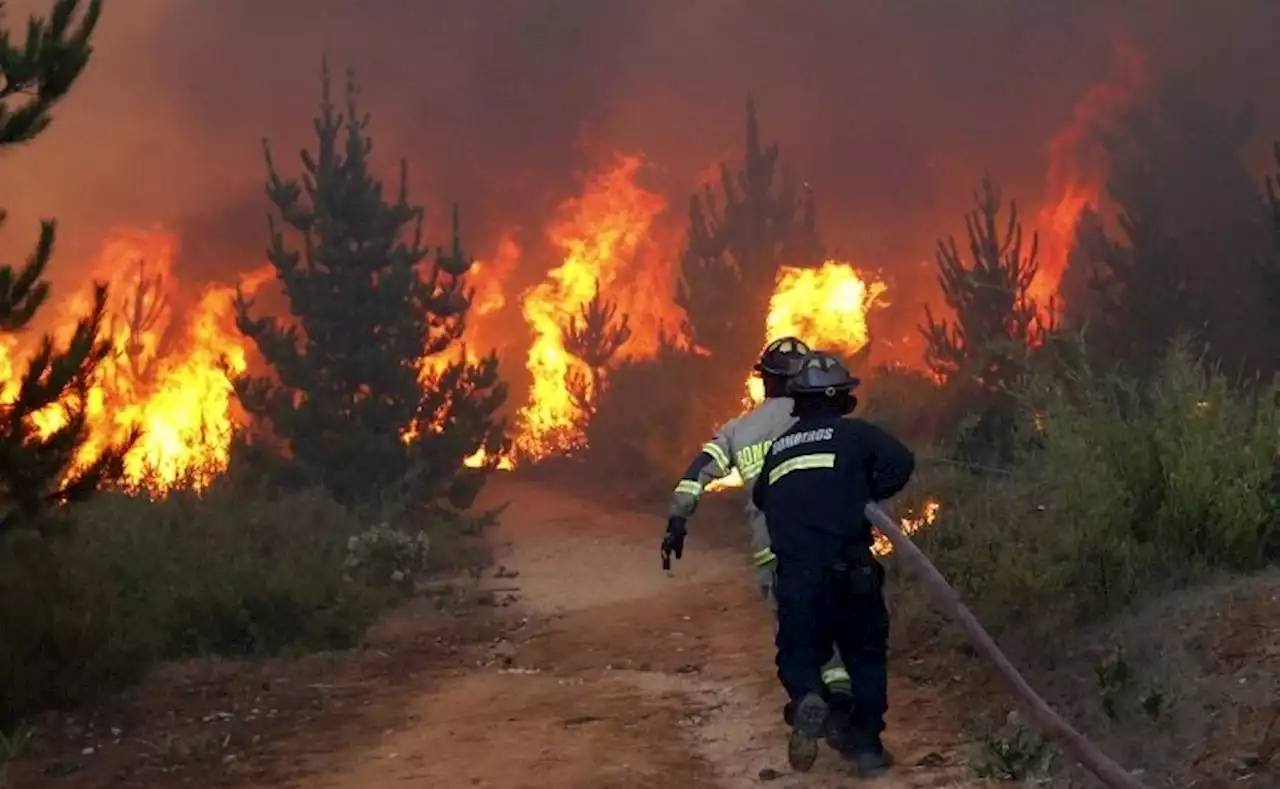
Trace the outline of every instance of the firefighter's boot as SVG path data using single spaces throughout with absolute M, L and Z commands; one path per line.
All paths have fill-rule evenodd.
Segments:
M 807 693 L 791 710 L 791 731 L 788 743 L 788 760 L 792 768 L 801 772 L 808 772 L 816 761 L 818 753 L 818 742 L 824 735 L 828 706 L 825 700 L 817 693 Z
M 850 719 L 853 708 L 853 697 L 845 690 L 833 687 L 828 690 L 828 712 L 825 724 L 824 738 L 828 746 L 838 752 L 843 752 L 846 732 L 850 723 Z
M 863 778 L 873 778 L 884 774 L 894 763 L 894 757 L 884 746 L 879 737 L 875 737 L 873 741 L 864 740 L 860 742 L 853 732 L 846 732 L 844 744 L 840 751 L 842 757 L 853 764 L 859 776 Z

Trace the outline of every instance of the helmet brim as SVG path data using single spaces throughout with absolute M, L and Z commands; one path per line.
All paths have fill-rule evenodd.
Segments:
M 838 386 L 808 387 L 792 384 L 788 386 L 788 392 L 800 395 L 826 395 L 830 389 L 832 394 L 839 392 L 853 392 L 861 383 L 860 379 L 853 377 L 843 384 Z

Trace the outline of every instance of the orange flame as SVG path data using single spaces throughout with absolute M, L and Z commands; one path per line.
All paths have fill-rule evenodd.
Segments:
M 911 514 L 901 519 L 900 524 L 904 533 L 910 535 L 935 523 L 942 506 L 935 500 L 929 499 L 924 502 L 921 513 L 918 517 Z M 883 557 L 892 554 L 894 546 L 878 531 L 873 531 L 873 541 L 872 550 L 873 554 Z
M 125 459 L 125 480 L 130 484 L 161 492 L 183 481 L 201 487 L 228 464 L 233 427 L 231 403 L 233 396 L 227 372 L 238 373 L 246 369 L 246 347 L 231 322 L 234 287 L 210 287 L 200 293 L 183 324 L 175 319 L 171 302 L 181 295 L 171 272 L 178 242 L 166 231 L 123 230 L 109 235 L 91 269 L 97 277 L 109 281 L 111 302 L 103 336 L 113 349 L 93 378 L 87 398 L 87 439 L 73 465 L 83 467 L 105 447 L 124 438 L 134 427 L 142 427 L 143 435 Z M 45 436 L 66 422 L 64 412 L 57 405 L 32 417 L 39 431 Z M 63 314 L 72 320 L 87 308 L 87 296 L 68 298 Z M 271 276 L 269 268 L 249 273 L 242 285 L 250 292 Z M 5 399 L 11 398 L 17 385 L 10 360 L 6 357 L 0 367 L 7 367 Z M 14 350 L 11 338 L 6 350 Z
M 509 233 L 501 238 L 492 257 L 474 262 L 467 276 L 467 283 L 473 290 L 466 316 L 467 320 L 464 341 L 450 347 L 443 352 L 421 361 L 419 379 L 425 384 L 453 363 L 460 362 L 475 363 L 479 361 L 478 348 L 485 352 L 495 344 L 488 330 L 490 326 L 484 319 L 499 312 L 507 303 L 501 284 L 515 270 L 523 252 Z M 492 462 L 483 447 L 479 449 L 462 461 L 467 468 L 481 468 L 490 465 L 499 470 L 511 470 L 514 466 L 514 458 L 505 455 Z M 418 426 L 410 426 L 402 433 L 402 441 L 411 442 L 418 434 Z
M 620 315 L 629 316 L 632 335 L 620 352 L 623 357 L 641 358 L 656 351 L 658 332 L 674 320 L 668 285 L 662 286 L 670 270 L 650 255 L 648 237 L 655 220 L 666 208 L 666 199 L 642 188 L 634 182 L 643 161 L 637 156 L 621 156 L 612 167 L 589 178 L 583 196 L 568 199 L 560 206 L 560 219 L 547 230 L 548 239 L 565 254 L 563 260 L 543 281 L 523 294 L 522 312 L 535 337 L 528 352 L 526 365 L 533 378 L 527 404 L 519 411 L 516 446 L 519 456 L 535 460 L 554 454 L 574 451 L 583 445 L 582 422 L 585 415 L 569 394 L 568 383 L 572 375 L 590 376 L 585 363 L 566 352 L 563 328 L 599 293 L 602 299 L 615 301 Z
M 1118 36 L 1113 43 L 1113 62 L 1110 77 L 1089 89 L 1074 107 L 1071 122 L 1050 140 L 1048 147 L 1050 162 L 1046 182 L 1046 198 L 1036 221 L 1041 243 L 1040 266 L 1029 295 L 1037 302 L 1042 320 L 1050 319 L 1050 305 L 1059 295 L 1059 287 L 1075 242 L 1076 228 L 1081 215 L 1086 208 L 1097 209 L 1105 186 L 1107 167 L 1096 145 L 1090 145 L 1090 138 L 1098 128 L 1109 125 L 1132 103 L 1136 94 L 1146 83 L 1145 67 L 1141 55 L 1127 39 Z
M 814 348 L 825 350 L 848 357 L 863 349 L 870 341 L 867 317 L 871 308 L 878 304 L 887 287 L 878 280 L 868 282 L 849 263 L 829 259 L 819 269 L 784 267 L 780 270 L 765 325 L 765 344 L 780 337 L 796 336 Z M 750 376 L 747 383 L 749 404 L 757 404 L 764 399 L 763 384 L 757 376 Z
M 124 231 L 109 236 L 91 272 L 112 281 L 113 312 L 118 318 L 107 329 L 114 352 L 93 383 L 89 401 L 90 439 L 85 458 L 139 424 L 146 434 L 127 459 L 128 481 L 164 489 L 186 478 L 198 483 L 225 467 L 236 415 L 223 361 L 232 372 L 246 369 L 246 346 L 231 323 L 231 287 L 210 287 L 197 294 L 184 293 L 171 275 L 178 241 L 165 231 Z M 533 378 L 527 400 L 517 415 L 516 453 L 533 460 L 582 447 L 583 414 L 568 394 L 570 373 L 586 374 L 585 364 L 566 352 L 562 327 L 598 293 L 630 318 L 631 335 L 618 359 L 652 356 L 661 333 L 677 338 L 681 315 L 671 296 L 677 256 L 671 244 L 655 242 L 667 201 L 636 183 L 643 162 L 639 156 L 623 156 L 587 180 L 582 195 L 566 200 L 546 236 L 561 253 L 561 263 L 521 298 L 521 311 L 534 336 L 525 362 Z M 1118 40 L 1111 78 L 1087 92 L 1075 109 L 1072 123 L 1051 141 L 1045 202 L 1037 218 L 1044 253 L 1032 294 L 1047 312 L 1048 298 L 1057 294 L 1082 209 L 1099 204 L 1106 166 L 1085 144 L 1092 130 L 1115 119 L 1146 81 L 1142 61 L 1130 45 Z M 861 276 L 850 264 L 832 260 L 817 269 L 781 269 L 764 326 L 764 340 L 792 333 L 819 347 L 850 356 L 868 344 L 867 312 L 880 301 L 886 286 Z M 467 342 L 455 352 L 469 359 L 473 348 L 492 344 L 493 325 L 483 319 L 502 310 L 508 298 L 502 286 L 523 252 L 510 238 L 503 240 L 492 257 L 478 264 Z M 124 317 L 142 260 L 146 276 L 160 276 L 155 295 L 182 302 L 181 321 L 167 307 L 159 308 L 154 325 L 131 328 Z M 0 398 L 12 396 L 23 348 L 13 336 L 0 336 Z M 89 307 L 83 293 L 49 311 L 67 327 Z M 53 409 L 35 418 L 42 430 L 53 430 L 62 416 Z M 251 291 L 273 274 L 265 267 L 244 284 Z M 747 383 L 750 403 L 762 398 L 758 380 Z M 485 465 L 484 453 L 475 453 L 467 465 Z
M 796 336 L 814 348 L 825 350 L 848 357 L 862 350 L 871 340 L 867 318 L 872 307 L 885 304 L 881 298 L 888 287 L 878 280 L 868 281 L 848 263 L 829 259 L 821 267 L 814 269 L 783 267 L 779 272 L 765 323 L 765 343 L 786 336 Z M 743 403 L 744 412 L 764 400 L 763 382 L 756 375 L 749 375 L 746 382 L 747 393 Z M 710 492 L 743 486 L 744 482 L 735 468 L 730 474 L 708 486 Z

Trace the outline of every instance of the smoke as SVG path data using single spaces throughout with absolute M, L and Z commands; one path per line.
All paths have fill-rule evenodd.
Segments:
M 540 232 L 554 208 L 610 150 L 643 151 L 651 165 L 651 185 L 668 196 L 677 220 L 690 191 L 713 162 L 738 153 L 745 94 L 756 94 L 766 137 L 781 143 L 784 161 L 815 188 L 824 235 L 841 255 L 910 286 L 893 292 L 892 332 L 907 333 L 919 315 L 915 284 L 931 287 L 934 239 L 959 229 L 975 183 L 988 170 L 1031 209 L 1044 189 L 1047 141 L 1068 121 L 1075 100 L 1108 72 L 1112 35 L 1127 33 L 1156 74 L 1188 71 L 1205 94 L 1228 106 L 1267 97 L 1280 5 L 1271 0 L 971 0 L 961 3 L 895 0 L 781 2 L 610 0 L 133 0 L 107 3 L 92 64 L 44 138 L 4 157 L 0 201 L 12 214 L 0 243 L 6 261 L 26 254 L 39 216 L 58 216 L 62 234 L 52 273 L 56 286 L 80 287 L 77 270 L 112 226 L 165 224 L 181 234 L 180 277 L 222 281 L 259 263 L 266 243 L 261 137 L 271 137 L 282 166 L 296 168 L 296 150 L 309 142 L 320 55 L 327 51 L 336 71 L 357 67 L 380 166 L 408 158 L 416 197 L 427 203 L 436 241 L 443 241 L 448 201 L 462 201 L 464 228 L 473 255 L 489 255 L 507 232 L 527 251 L 510 288 L 532 284 L 553 261 L 539 259 Z M 8 25 L 48 6 L 47 0 L 10 0 Z M 1262 135 L 1280 138 L 1277 107 L 1261 108 Z

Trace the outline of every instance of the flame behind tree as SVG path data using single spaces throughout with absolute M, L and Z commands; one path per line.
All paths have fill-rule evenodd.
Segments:
M 56 348 L 53 339 L 45 335 L 14 387 L 10 377 L 0 409 L 0 533 L 21 527 L 40 527 L 51 505 L 81 499 L 122 473 L 124 455 L 138 434 L 132 432 L 123 443 L 108 447 L 86 465 L 74 466 L 86 438 L 87 390 L 91 376 L 110 351 L 110 344 L 99 338 L 107 303 L 107 287 L 100 283 L 95 286 L 91 311 L 77 321 L 65 348 Z M 0 151 L 32 140 L 49 125 L 52 106 L 64 96 L 83 71 L 91 52 L 90 40 L 101 10 L 100 0 L 91 1 L 77 24 L 78 0 L 58 0 L 48 19 L 31 19 L 25 47 L 13 47 L 6 32 L 0 32 Z M 55 237 L 55 223 L 44 221 L 35 251 L 22 268 L 0 267 L 0 332 L 13 335 L 27 326 L 47 300 L 50 285 L 42 278 L 51 258 Z M 43 429 L 37 421 L 42 414 L 57 421 L 51 429 Z
M 844 356 L 852 371 L 867 362 L 872 348 L 867 318 L 870 310 L 878 304 L 887 287 L 882 282 L 863 276 L 845 261 L 828 260 L 819 268 L 802 268 L 783 267 L 779 272 L 765 321 L 763 345 L 786 336 L 798 337 L 814 347 Z M 752 372 L 747 378 L 741 413 L 745 413 L 764 400 L 763 380 Z M 707 489 L 712 491 L 743 486 L 743 480 L 735 468 L 731 474 L 712 483 Z
M 577 315 L 571 316 L 567 325 L 562 328 L 565 350 L 587 366 L 587 373 L 575 368 L 569 371 L 566 387 L 584 421 L 580 428 L 585 432 L 588 423 L 595 414 L 606 387 L 608 370 L 618 353 L 632 335 L 627 313 L 617 317 L 617 303 L 602 301 L 598 291 Z
M 1099 143 L 1099 132 L 1112 127 L 1147 83 L 1145 63 L 1135 46 L 1121 34 L 1113 39 L 1112 65 L 1107 78 L 1089 88 L 1073 108 L 1071 121 L 1048 142 L 1049 163 L 1045 187 L 1045 202 L 1041 207 L 1035 224 L 1041 244 L 1038 270 L 1030 292 L 1046 322 L 1059 316 L 1048 314 L 1051 307 L 1060 310 L 1077 309 L 1076 299 L 1090 300 L 1088 292 L 1070 279 L 1080 222 L 1098 211 L 1105 188 L 1108 168 L 1105 151 Z
M 268 258 L 277 272 L 296 322 L 288 327 L 271 317 L 254 318 L 248 298 L 237 299 L 237 325 L 259 350 L 275 377 L 239 376 L 234 385 L 242 406 L 284 442 L 293 465 L 348 506 L 413 503 L 470 507 L 484 474 L 462 468 L 464 459 L 481 449 L 495 459 L 503 452 L 503 426 L 494 416 L 505 397 L 494 354 L 473 364 L 462 358 L 425 377 L 421 367 L 461 339 L 469 297 L 462 282 L 472 263 L 461 251 L 455 210 L 453 246 L 430 261 L 421 241 L 423 210 L 408 202 L 403 161 L 394 201 L 384 201 L 381 184 L 369 173 L 368 117 L 359 111 L 354 76 L 348 74 L 346 115 L 334 110 L 327 63 L 321 74 L 322 99 L 315 123 L 317 151 L 302 153 L 303 183 L 279 176 L 267 147 L 268 193 L 282 220 L 302 238 L 302 252 L 288 249 L 274 219 Z
M 816 228 L 814 204 L 807 189 L 801 194 L 791 173 L 785 170 L 778 179 L 778 145 L 762 147 L 754 102 L 749 98 L 746 107 L 744 167 L 735 172 L 721 165 L 721 192 L 719 199 L 709 186 L 690 200 L 688 236 L 681 263 L 681 278 L 675 300 L 687 313 L 685 332 L 695 346 L 709 352 L 729 377 L 725 381 L 731 385 L 740 371 L 751 366 L 761 315 L 766 315 L 780 267 L 812 267 L 823 261 L 822 247 Z
M 984 178 L 976 196 L 976 210 L 965 215 L 969 248 L 968 261 L 961 256 L 953 237 L 938 243 L 937 258 L 939 280 L 946 302 L 955 316 L 950 320 L 938 320 L 926 304 L 926 323 L 920 327 L 926 341 L 926 360 L 935 375 L 947 385 L 961 455 L 986 462 L 1002 462 L 1011 458 L 1014 418 L 1007 387 L 1021 372 L 1028 346 L 1040 342 L 1049 328 L 1043 325 L 1030 290 L 1038 272 L 1036 233 L 1026 246 L 1015 201 L 1010 201 L 1007 221 L 1002 232 L 1000 225 L 1001 193 L 990 178 Z
M 871 309 L 879 305 L 887 288 L 883 282 L 863 275 L 845 261 L 827 260 L 818 268 L 783 267 L 778 273 L 777 282 L 769 302 L 763 345 L 785 336 L 795 336 L 816 347 L 842 356 L 854 371 L 866 363 L 872 350 L 868 316 Z M 748 406 L 761 402 L 764 398 L 763 383 L 757 375 L 748 377 Z
M 244 339 L 235 330 L 233 316 L 234 288 L 218 285 L 206 286 L 176 314 L 171 305 L 182 295 L 172 271 L 178 240 L 162 228 L 146 229 L 117 229 L 106 239 L 89 270 L 106 282 L 112 297 L 106 306 L 101 341 L 109 345 L 108 353 L 85 380 L 85 386 L 69 394 L 82 399 L 85 435 L 68 470 L 78 472 L 90 467 L 104 450 L 123 443 L 131 446 L 123 459 L 122 486 L 158 494 L 182 484 L 202 488 L 228 465 L 234 421 L 231 386 L 226 373 L 244 372 L 247 363 Z M 67 400 L 31 416 L 39 436 L 48 436 L 65 426 Z M 92 306 L 80 293 L 58 304 L 54 320 L 61 325 Z M 5 385 L 0 400 L 11 401 L 19 389 L 11 358 L 4 358 Z M 20 347 L 13 335 L 0 335 L 0 352 L 14 352 L 14 359 L 30 359 L 33 349 Z M 250 293 L 270 278 L 268 266 L 244 274 L 240 285 Z M 65 343 L 73 333 L 64 326 L 54 333 L 57 340 Z M 130 437 L 141 428 L 141 436 L 135 441 Z
M 628 336 L 611 357 L 646 358 L 658 351 L 663 319 L 675 312 L 651 278 L 641 276 L 662 264 L 647 245 L 656 219 L 666 207 L 666 200 L 635 183 L 643 161 L 639 156 L 621 156 L 585 181 L 583 193 L 561 203 L 557 218 L 546 231 L 547 239 L 564 254 L 561 262 L 539 283 L 522 294 L 521 309 L 533 335 L 525 364 L 533 379 L 526 404 L 519 411 L 516 447 L 520 459 L 535 461 L 554 454 L 572 453 L 582 448 L 586 439 L 581 428 L 586 417 L 567 389 L 570 381 L 591 377 L 590 365 L 567 350 L 565 330 L 594 299 L 612 298 L 628 319 Z M 641 333 L 640 325 L 657 331 Z
M 965 215 L 970 254 L 967 262 L 959 252 L 954 237 L 939 242 L 936 256 L 941 290 L 955 317 L 951 321 L 938 320 L 926 304 L 926 323 L 920 328 L 927 342 L 926 359 L 934 374 L 945 381 L 960 378 L 991 391 L 1012 380 L 1016 372 L 1019 352 L 1038 338 L 1044 328 L 1037 314 L 1037 307 L 1029 292 L 1038 270 L 1037 256 L 1038 242 L 1035 232 L 1026 246 L 1015 202 L 1010 200 L 1008 218 L 1002 233 L 999 224 L 1002 194 L 990 178 L 984 178 L 976 195 L 976 210 Z
M 176 324 L 172 320 L 171 306 L 165 287 L 164 273 L 150 271 L 146 259 L 136 261 L 136 274 L 133 279 L 131 292 L 126 298 L 121 310 L 112 316 L 110 335 L 124 338 L 123 354 L 126 372 L 139 382 L 148 384 L 155 380 L 158 360 L 165 358 L 172 352 L 176 335 Z
M 156 494 L 182 484 L 202 488 L 228 465 L 234 425 L 233 395 L 229 377 L 247 369 L 246 341 L 235 329 L 233 311 L 235 288 L 213 284 L 185 297 L 173 272 L 179 243 L 174 235 L 159 227 L 147 230 L 119 229 L 107 237 L 91 269 L 107 280 L 114 298 L 108 309 L 107 338 L 113 348 L 90 381 L 87 410 L 89 434 L 76 465 L 88 464 L 96 452 L 140 427 L 143 434 L 125 457 L 124 484 Z M 270 267 L 262 266 L 241 276 L 240 288 L 251 293 L 270 278 Z M 53 430 L 57 425 L 41 419 L 43 430 Z
M 1092 315 L 1074 316 L 1074 322 L 1090 326 L 1090 347 L 1139 371 L 1147 371 L 1179 333 L 1192 330 L 1216 358 L 1233 367 L 1273 368 L 1278 361 L 1264 320 L 1264 294 L 1259 287 L 1257 264 L 1273 251 L 1268 206 L 1241 153 L 1252 135 L 1253 117 L 1247 108 L 1231 113 L 1202 96 L 1185 81 L 1167 80 L 1137 100 L 1101 139 L 1109 163 L 1108 202 L 1114 209 L 1114 222 L 1103 224 L 1079 242 L 1089 254 L 1100 308 Z

